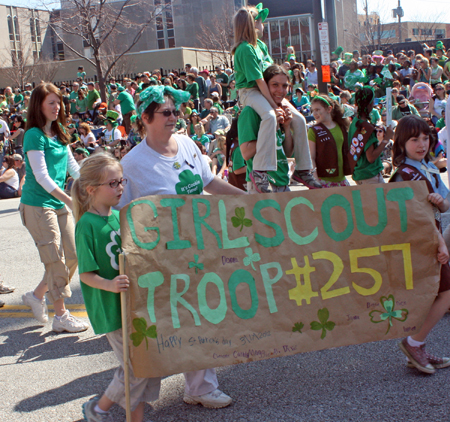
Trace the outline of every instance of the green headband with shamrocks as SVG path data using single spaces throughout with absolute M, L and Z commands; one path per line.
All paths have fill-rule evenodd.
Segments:
M 157 102 L 155 103 L 161 104 L 165 103 L 164 95 L 170 95 L 173 99 L 176 109 L 178 110 L 181 104 L 190 100 L 191 94 L 185 91 L 177 90 L 169 86 L 151 86 L 142 91 L 139 96 L 141 103 L 138 109 L 138 115 L 141 119 L 142 114 L 152 102 Z
M 258 21 L 256 20 L 261 19 L 262 22 L 265 22 L 269 14 L 269 9 L 267 8 L 263 8 L 263 4 L 261 3 L 254 7 L 257 9 L 258 13 L 259 14 L 255 17 L 255 21 Z

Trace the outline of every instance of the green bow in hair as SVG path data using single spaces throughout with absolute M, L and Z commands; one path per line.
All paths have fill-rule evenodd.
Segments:
M 138 108 L 138 115 L 141 119 L 142 114 L 151 103 L 154 102 L 161 104 L 165 103 L 164 95 L 168 94 L 172 97 L 174 101 L 175 107 L 178 110 L 181 104 L 190 100 L 191 94 L 185 91 L 177 90 L 169 86 L 164 86 L 150 86 L 140 93 L 140 98 L 141 104 Z
M 255 17 L 255 21 L 258 21 L 256 20 L 261 19 L 262 22 L 265 22 L 269 14 L 269 10 L 268 8 L 264 8 L 263 10 L 263 4 L 261 3 L 254 7 L 257 9 L 258 13 L 259 14 Z

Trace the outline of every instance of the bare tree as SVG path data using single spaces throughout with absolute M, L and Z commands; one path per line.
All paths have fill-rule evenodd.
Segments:
M 425 14 L 418 15 L 412 20 L 413 24 L 413 36 L 416 41 L 421 41 L 425 42 L 427 41 L 436 39 L 435 31 L 439 25 L 443 22 L 443 12 L 436 13 L 434 10 L 433 13 L 428 15 L 423 15 Z
M 232 19 L 234 12 L 229 4 L 221 8 L 209 22 L 200 21 L 200 30 L 197 35 L 197 40 L 200 47 L 206 49 L 211 56 L 212 61 L 222 63 L 227 67 L 231 67 L 232 59 L 231 50 L 234 42 L 233 23 Z
M 8 57 L 2 54 L 1 61 L 6 62 L 10 61 L 12 64 L 11 66 L 2 68 L 2 72 L 7 78 L 13 86 L 22 88 L 28 82 L 32 81 L 36 73 L 35 58 L 31 44 L 24 47 L 24 49 L 20 51 L 16 54 L 12 54 Z
M 96 69 L 102 100 L 106 100 L 106 90 L 105 79 L 120 61 L 138 42 L 143 34 L 154 21 L 156 16 L 172 6 L 168 5 L 160 6 L 156 8 L 151 6 L 144 0 L 127 0 L 120 2 L 113 2 L 106 0 L 65 0 L 60 13 L 55 13 L 48 23 L 55 35 L 70 52 L 90 63 Z M 118 39 L 122 36 L 122 41 L 117 43 L 114 55 L 108 56 L 108 49 L 111 44 L 109 39 Z M 79 39 L 84 44 L 84 50 L 80 51 L 74 47 L 73 39 Z M 109 60 L 104 60 L 107 55 Z

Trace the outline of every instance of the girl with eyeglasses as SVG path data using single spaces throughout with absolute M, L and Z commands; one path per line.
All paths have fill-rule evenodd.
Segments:
M 21 203 L 19 209 L 23 224 L 29 231 L 38 249 L 41 260 L 45 267 L 44 277 L 35 289 L 22 296 L 23 303 L 31 308 L 36 319 L 44 325 L 48 320 L 48 311 L 45 296 L 54 305 L 55 315 L 53 322 L 53 331 L 79 332 L 88 329 L 88 324 L 72 316 L 65 307 L 64 300 L 71 296 L 70 281 L 77 268 L 77 259 L 75 248 L 73 219 L 69 210 L 72 209 L 72 199 L 64 191 L 67 171 L 75 179 L 79 177 L 79 167 L 69 148 L 70 136 L 64 128 L 66 124 L 62 94 L 52 83 L 41 83 L 33 91 L 30 101 L 24 144 L 26 171 L 26 181 L 22 190 Z

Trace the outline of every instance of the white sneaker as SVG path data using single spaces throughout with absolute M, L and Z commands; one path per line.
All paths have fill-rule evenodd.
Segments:
M 231 404 L 232 398 L 227 395 L 217 388 L 216 390 L 206 394 L 198 396 L 191 396 L 185 393 L 183 399 L 185 403 L 190 404 L 201 404 L 205 407 L 210 408 L 222 408 L 227 406 Z
M 48 322 L 48 310 L 46 302 L 45 297 L 41 300 L 37 299 L 34 295 L 33 290 L 22 295 L 22 300 L 25 305 L 31 307 L 34 316 L 39 322 L 44 323 Z
M 81 332 L 87 330 L 90 326 L 77 318 L 71 315 L 67 309 L 66 311 L 59 319 L 55 317 L 53 320 L 52 330 L 56 332 L 61 332 L 66 331 L 72 333 Z

